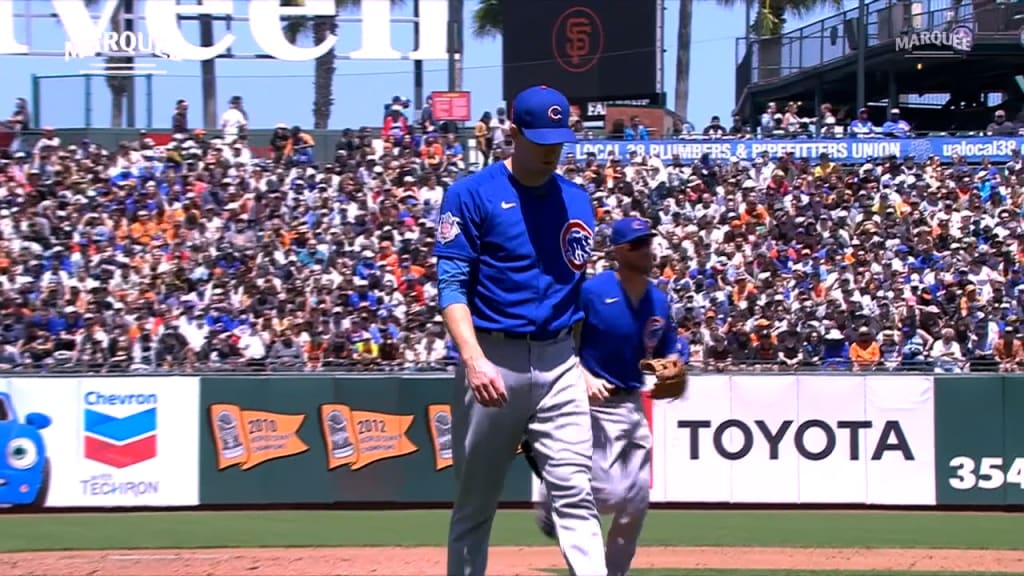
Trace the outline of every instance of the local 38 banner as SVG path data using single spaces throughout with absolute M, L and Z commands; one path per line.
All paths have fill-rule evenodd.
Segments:
M 671 401 L 655 401 L 653 409 L 652 502 L 912 505 L 935 505 L 936 491 L 934 382 L 931 376 L 878 375 L 863 376 L 797 375 L 693 375 L 686 397 Z
M 4 457 L 0 462 L 0 478 L 7 480 L 0 488 L 0 507 L 97 507 L 190 506 L 199 504 L 199 468 L 197 454 L 199 443 L 199 378 L 146 376 L 142 377 L 23 377 L 0 379 L 0 436 Z
M 902 158 L 909 155 L 922 162 L 934 154 L 944 162 L 950 162 L 954 156 L 960 156 L 971 162 L 979 162 L 984 158 L 997 162 L 1006 162 L 1024 143 L 1024 137 L 927 137 L 923 138 L 881 138 L 726 140 L 665 140 L 645 141 L 583 140 L 563 148 L 563 160 L 570 152 L 580 159 L 593 153 L 601 161 L 614 157 L 622 159 L 633 153 L 667 160 L 676 156 L 685 161 L 694 161 L 707 153 L 712 160 L 727 161 L 734 157 L 742 161 L 750 161 L 763 154 L 776 158 L 789 152 L 798 158 L 817 160 L 822 153 L 827 153 L 832 160 L 842 163 L 864 163 L 891 156 Z

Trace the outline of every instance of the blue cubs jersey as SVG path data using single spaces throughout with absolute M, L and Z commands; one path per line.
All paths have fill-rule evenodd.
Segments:
M 582 290 L 581 303 L 585 316 L 582 327 L 579 355 L 582 366 L 592 374 L 618 387 L 637 390 L 643 386 L 643 375 L 638 365 L 642 359 L 663 357 L 677 352 L 677 328 L 671 313 L 666 294 L 655 287 L 653 281 L 635 307 L 630 300 L 614 271 L 609 270 L 601 273 L 585 282 Z
M 440 259 L 452 259 L 468 263 L 470 268 L 467 302 L 477 328 L 521 334 L 565 330 L 581 319 L 580 292 L 592 251 L 595 222 L 589 197 L 579 186 L 556 174 L 541 187 L 527 187 L 516 181 L 503 162 L 497 162 L 470 177 L 457 181 L 447 190 L 441 203 L 434 254 Z

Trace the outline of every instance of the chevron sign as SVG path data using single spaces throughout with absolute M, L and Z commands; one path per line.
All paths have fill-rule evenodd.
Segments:
M 102 463 L 115 468 L 125 468 L 155 458 L 157 454 L 157 407 L 150 408 L 120 417 L 90 408 L 84 409 L 84 454 L 86 459 Z M 131 395 L 136 398 L 147 398 L 142 395 Z M 155 405 L 155 395 L 150 395 Z

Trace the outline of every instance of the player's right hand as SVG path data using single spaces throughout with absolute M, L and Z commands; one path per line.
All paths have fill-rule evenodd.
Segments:
M 502 377 L 498 369 L 484 357 L 466 360 L 466 377 L 467 383 L 473 392 L 477 402 L 486 407 L 503 407 L 508 401 L 508 397 Z
M 588 396 L 591 402 L 597 404 L 601 403 L 608 399 L 615 386 L 602 379 L 594 376 L 584 370 L 584 378 L 586 385 Z

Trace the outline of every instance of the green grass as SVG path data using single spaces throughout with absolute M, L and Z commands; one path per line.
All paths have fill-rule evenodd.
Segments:
M 164 513 L 0 516 L 0 551 L 46 550 L 298 546 L 442 546 L 446 543 L 448 511 L 343 512 L 339 511 L 278 511 L 272 512 L 188 512 Z M 677 511 L 654 511 L 649 515 L 642 540 L 643 545 L 682 546 L 733 546 L 1024 549 L 1024 515 L 990 514 L 777 512 Z M 495 523 L 491 544 L 527 546 L 552 544 L 534 528 L 532 511 L 501 511 Z
M 677 569 L 669 571 L 662 569 L 631 570 L 631 576 L 1007 576 L 1007 573 L 975 572 L 938 572 L 857 571 L 850 571 L 764 570 L 726 570 L 704 569 Z M 560 571 L 551 571 L 552 574 L 567 575 L 568 571 L 562 570 Z

